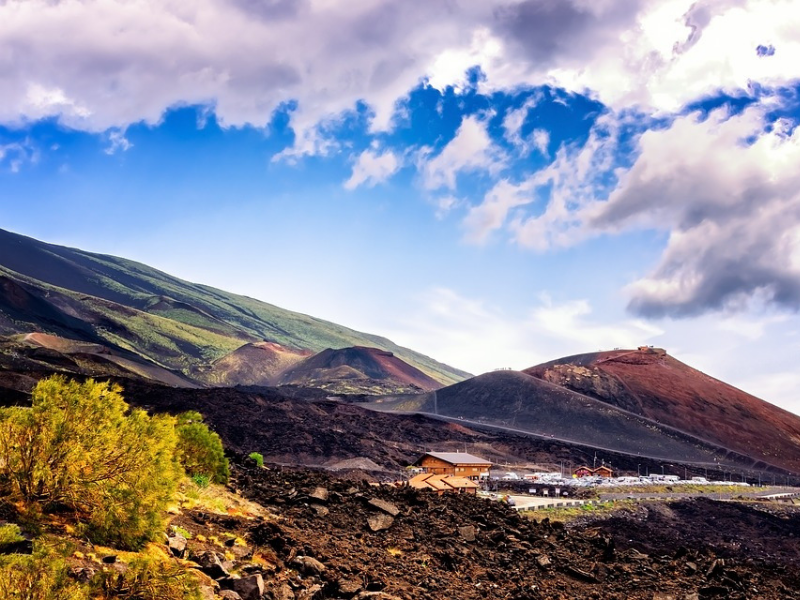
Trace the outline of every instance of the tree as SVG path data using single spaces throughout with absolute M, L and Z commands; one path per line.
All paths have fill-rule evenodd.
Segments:
M 224 448 L 219 435 L 212 431 L 204 424 L 202 415 L 195 411 L 188 411 L 178 416 L 177 424 L 178 442 L 177 450 L 179 459 L 185 470 L 191 476 L 206 476 L 215 483 L 226 483 L 229 476 L 229 466 L 228 461 L 224 454 Z
M 55 375 L 39 382 L 33 391 L 31 408 L 0 409 L 0 487 L 0 493 L 20 502 L 31 511 L 59 509 L 71 511 L 95 541 L 136 548 L 160 531 L 162 514 L 174 492 L 181 472 L 175 453 L 177 441 L 174 417 L 160 415 L 151 417 L 139 409 L 129 410 L 118 385 L 88 380 L 82 383 Z

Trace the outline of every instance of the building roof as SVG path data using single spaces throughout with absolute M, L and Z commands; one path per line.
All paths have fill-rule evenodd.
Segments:
M 442 476 L 425 473 L 414 476 L 407 483 L 412 487 L 418 489 L 433 489 L 439 491 L 446 490 L 447 486 L 441 481 Z
M 480 488 L 477 484 L 467 478 L 445 475 L 437 475 L 424 473 L 415 476 L 408 481 L 408 485 L 416 489 L 432 489 L 438 491 L 446 491 L 450 489 Z
M 449 486 L 457 489 L 466 488 L 473 488 L 478 489 L 480 486 L 473 481 L 465 477 L 451 476 L 446 477 L 442 478 L 442 482 Z
M 492 465 L 491 461 L 467 453 L 455 452 L 427 452 L 424 456 L 430 456 L 442 460 L 451 464 L 459 464 Z

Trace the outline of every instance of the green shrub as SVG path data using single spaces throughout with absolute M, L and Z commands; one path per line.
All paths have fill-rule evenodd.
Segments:
M 95 583 L 101 598 L 124 600 L 200 600 L 201 596 L 197 580 L 190 570 L 174 560 L 168 560 L 147 556 L 140 556 L 129 564 L 127 570 L 121 574 L 115 571 L 107 571 L 99 574 L 99 581 Z
M 210 483 L 210 479 L 208 475 L 196 474 L 191 477 L 191 480 L 200 488 L 206 488 Z
M 175 491 L 181 472 L 175 457 L 176 439 L 174 418 L 166 416 L 148 416 L 143 410 L 130 410 L 120 394 L 120 386 L 88 380 L 82 383 L 55 376 L 39 382 L 33 391 L 31 408 L 0 408 L 0 454 L 5 460 L 0 462 L 0 493 L 22 504 L 29 514 L 56 509 L 71 511 L 93 541 L 131 548 L 139 547 L 162 530 L 162 514 Z
M 189 411 L 178 416 L 177 428 L 178 438 L 178 457 L 186 472 L 193 477 L 198 475 L 207 477 L 210 481 L 223 484 L 227 482 L 229 475 L 229 466 L 220 437 L 209 429 L 203 422 L 203 417 L 197 411 Z
M 253 452 L 248 455 L 249 458 L 254 460 L 260 468 L 264 466 L 264 462 L 263 455 L 259 453 L 255 452 Z
M 185 539 L 189 540 L 193 537 L 191 533 L 183 527 L 175 525 L 171 526 L 173 532 L 184 537 Z
M 0 547 L 15 543 L 24 540 L 21 534 L 21 531 L 18 525 L 14 524 L 5 524 L 0 526 Z
M 84 588 L 68 576 L 67 569 L 63 554 L 52 548 L 36 544 L 34 554 L 30 556 L 24 555 L 0 555 L 0 600 L 88 600 L 89 596 Z

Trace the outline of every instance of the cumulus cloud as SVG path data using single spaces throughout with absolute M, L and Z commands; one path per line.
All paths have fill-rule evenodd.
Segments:
M 769 304 L 796 310 L 800 307 L 800 175 L 795 166 L 800 163 L 800 129 L 790 129 L 780 122 L 766 133 L 765 108 L 753 107 L 734 117 L 721 108 L 703 119 L 695 113 L 678 119 L 668 129 L 648 131 L 639 138 L 640 155 L 607 201 L 587 208 L 582 216 L 587 227 L 595 231 L 618 231 L 631 228 L 665 229 L 670 237 L 658 265 L 649 275 L 630 285 L 631 310 L 646 316 L 689 316 L 712 310 L 745 308 L 752 303 Z
M 623 121 L 611 113 L 599 117 L 583 145 L 562 145 L 551 164 L 518 182 L 513 182 L 505 179 L 496 183 L 478 205 L 472 207 L 464 219 L 467 242 L 484 243 L 493 232 L 499 230 L 507 223 L 515 239 L 521 246 L 543 251 L 553 248 L 574 245 L 590 235 L 582 223 L 582 209 L 596 202 L 608 184 L 607 177 L 618 161 L 618 140 Z M 528 206 L 530 215 L 521 212 L 509 219 L 514 209 Z
M 687 317 L 710 311 L 741 310 L 772 305 L 791 310 L 800 309 L 800 171 L 800 128 L 784 118 L 770 124 L 766 106 L 755 104 L 737 115 L 722 107 L 706 115 L 695 113 L 678 117 L 669 124 L 639 134 L 635 160 L 629 169 L 619 168 L 625 119 L 611 113 L 601 116 L 584 146 L 562 146 L 551 164 L 520 182 L 499 181 L 465 217 L 467 240 L 479 243 L 506 225 L 518 244 L 540 251 L 575 245 L 594 236 L 637 230 L 663 231 L 668 238 L 660 260 L 650 273 L 626 287 L 632 312 L 649 317 Z
M 350 191 L 361 185 L 373 186 L 386 180 L 394 174 L 399 168 L 400 164 L 394 153 L 390 151 L 386 151 L 380 154 L 371 149 L 363 152 L 359 157 L 353 167 L 351 177 L 344 183 L 344 187 Z
M 427 151 L 422 153 L 420 168 L 422 174 L 424 187 L 429 190 L 444 188 L 451 190 L 456 188 L 457 173 L 481 170 L 494 173 L 500 170 L 504 163 L 504 158 L 500 150 L 496 147 L 486 129 L 487 123 L 478 116 L 473 115 L 464 118 L 455 136 L 438 155 L 429 158 Z
M 334 148 L 317 126 L 339 118 L 363 101 L 370 109 L 372 131 L 390 130 L 398 103 L 423 80 L 438 88 L 463 85 L 465 69 L 480 66 L 487 89 L 508 89 L 550 83 L 583 93 L 587 88 L 606 104 L 671 110 L 714 91 L 745 89 L 750 81 L 777 86 L 800 76 L 800 41 L 795 34 L 800 24 L 800 14 L 792 0 L 673 0 L 656 4 L 639 0 L 512 0 L 433 2 L 414 0 L 335 2 L 324 0 L 199 0 L 191 3 L 155 0 L 92 2 L 36 0 L 10 0 L 0 3 L 0 86 L 4 92 L 0 123 L 17 124 L 54 116 L 69 127 L 100 132 L 142 121 L 157 124 L 168 107 L 187 104 L 212 105 L 222 124 L 266 126 L 277 107 L 291 105 L 295 143 L 286 158 L 329 152 Z M 759 46 L 775 51 L 757 53 Z
M 649 110 L 672 112 L 696 99 L 723 91 L 730 93 L 745 89 L 754 81 L 767 86 L 784 85 L 800 77 L 800 66 L 782 51 L 800 53 L 800 40 L 793 33 L 800 24 L 800 12 L 791 0 L 677 0 L 655 3 L 636 0 L 587 2 L 576 0 L 569 2 L 550 2 L 527 0 L 498 10 L 497 29 L 509 40 L 504 50 L 505 62 L 489 65 L 488 86 L 500 87 L 522 81 L 551 81 L 574 92 L 593 91 L 602 102 L 617 109 L 634 106 Z M 755 51 L 759 45 L 777 49 L 767 60 Z

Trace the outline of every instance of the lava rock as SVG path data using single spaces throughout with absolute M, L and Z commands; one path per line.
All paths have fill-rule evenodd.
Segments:
M 368 517 L 368 525 L 371 531 L 375 532 L 388 529 L 391 527 L 395 519 L 387 514 L 376 514 Z
M 263 577 L 259 574 L 232 580 L 232 587 L 234 592 L 238 593 L 242 600 L 260 600 L 264 593 L 264 586 Z
M 292 560 L 291 565 L 298 567 L 299 571 L 305 575 L 320 575 L 326 568 L 324 564 L 312 557 L 306 556 L 297 556 Z
M 187 541 L 185 537 L 179 534 L 175 534 L 168 539 L 168 546 L 171 552 L 175 557 L 179 558 L 183 558 L 185 554 L 187 543 Z
M 378 509 L 388 514 L 393 517 L 395 517 L 400 513 L 400 509 L 395 505 L 391 503 L 377 498 L 372 498 L 374 499 L 369 500 L 368 504 L 373 507 Z

